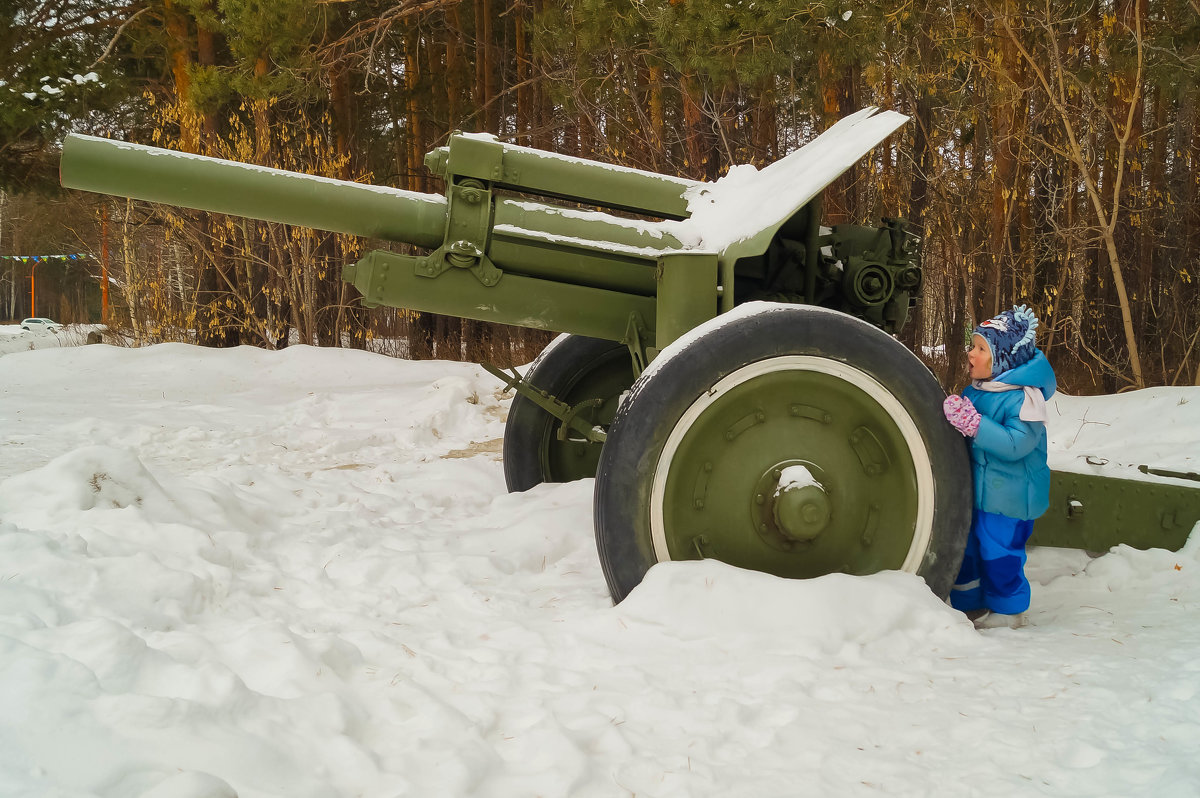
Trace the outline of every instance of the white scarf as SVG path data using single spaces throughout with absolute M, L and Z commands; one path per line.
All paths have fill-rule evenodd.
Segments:
M 1048 422 L 1048 410 L 1046 400 L 1040 388 L 1029 386 L 1019 386 L 996 381 L 973 380 L 972 385 L 979 390 L 989 392 L 1001 392 L 1020 389 L 1024 390 L 1024 401 L 1019 414 L 1019 418 L 1024 421 L 1033 421 Z

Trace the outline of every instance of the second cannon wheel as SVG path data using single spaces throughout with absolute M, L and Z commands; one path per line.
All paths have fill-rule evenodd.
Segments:
M 894 569 L 921 575 L 937 595 L 946 596 L 959 567 L 971 513 L 970 473 L 966 444 L 941 416 L 944 395 L 932 374 L 905 346 L 868 324 L 841 313 L 812 307 L 752 303 L 697 328 L 687 344 L 670 346 L 634 385 L 613 421 L 597 472 L 594 513 L 598 548 L 611 595 L 620 602 L 655 562 L 711 557 L 744 568 L 800 579 L 835 572 L 865 574 Z
M 589 402 L 593 405 L 580 409 L 580 415 L 590 423 L 605 427 L 611 422 L 621 396 L 634 381 L 633 366 L 628 348 L 621 343 L 575 335 L 564 335 L 554 340 L 534 361 L 527 376 L 528 383 L 573 406 Z M 507 488 L 511 492 L 527 490 L 543 482 L 565 482 L 594 476 L 603 444 L 589 442 L 572 433 L 561 440 L 558 434 L 561 422 L 525 396 L 517 393 L 510 408 L 503 441 L 503 464 Z

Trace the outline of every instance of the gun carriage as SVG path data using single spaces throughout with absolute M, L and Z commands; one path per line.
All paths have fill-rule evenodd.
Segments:
M 761 171 L 742 166 L 713 185 L 504 144 L 489 136 L 456 134 L 426 157 L 426 166 L 446 181 L 445 197 L 323 178 L 84 136 L 69 136 L 64 145 L 60 180 L 67 187 L 404 243 L 430 250 L 420 257 L 380 249 L 345 267 L 342 276 L 362 293 L 362 302 L 564 332 L 536 360 L 525 376 L 485 366 L 516 391 L 504 434 L 504 471 L 509 490 L 596 476 L 594 518 L 598 549 L 610 591 L 619 602 L 658 561 L 707 557 L 792 578 L 898 569 L 921 575 L 936 593 L 946 595 L 958 568 L 972 507 L 965 442 L 941 417 L 942 390 L 926 367 L 896 339 L 922 287 L 916 240 L 901 220 L 885 219 L 880 227 L 821 225 L 822 190 L 907 120 L 899 113 L 866 109 L 839 122 L 810 143 Z M 1103 549 L 1122 533 L 1073 511 L 1081 495 L 1104 496 L 1108 485 L 1064 483 L 1056 474 L 1054 519 L 1036 534 L 1053 544 Z M 1176 548 L 1200 513 L 1195 491 L 1176 488 L 1169 532 Z

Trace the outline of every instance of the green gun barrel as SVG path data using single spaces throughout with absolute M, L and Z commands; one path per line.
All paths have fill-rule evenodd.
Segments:
M 441 245 L 448 205 L 444 197 L 326 178 L 88 136 L 70 135 L 65 139 L 59 172 L 62 186 L 190 208 L 432 247 Z
M 72 133 L 64 141 L 59 178 L 62 186 L 200 210 L 399 242 L 435 249 L 462 236 L 453 223 L 448 225 L 449 203 L 446 197 L 298 173 Z M 682 248 L 678 239 L 602 213 L 573 211 L 537 202 L 497 197 L 483 210 L 491 216 L 480 220 L 486 231 L 488 255 L 498 267 L 514 273 L 648 295 L 654 294 L 654 252 Z
M 89 136 L 69 135 L 64 143 L 59 176 L 62 186 L 200 210 L 410 244 L 434 251 L 421 257 L 377 250 L 345 268 L 342 276 L 358 288 L 367 307 L 377 304 L 578 333 L 619 340 L 626 336 L 632 313 L 637 315 L 647 341 L 654 341 L 660 256 L 686 248 L 661 225 L 621 218 L 600 210 L 584 210 L 494 193 L 492 186 L 519 185 L 530 195 L 556 196 L 572 184 L 587 192 L 587 199 L 603 205 L 620 199 L 614 181 L 624 180 L 631 200 L 624 203 L 665 218 L 686 214 L 682 194 L 694 183 L 615 167 L 591 167 L 601 178 L 585 181 L 590 169 L 577 159 L 556 159 L 477 137 L 453 136 L 440 172 L 447 182 L 446 197 L 315 176 Z M 716 312 L 716 287 L 712 285 L 704 302 L 708 316 Z M 522 174 L 539 185 L 515 181 Z

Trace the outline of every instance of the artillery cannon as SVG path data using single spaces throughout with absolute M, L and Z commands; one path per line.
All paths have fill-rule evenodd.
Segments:
M 384 305 L 565 332 L 538 357 L 525 377 L 485 366 L 517 391 L 504 432 L 504 471 L 509 490 L 522 491 L 540 483 L 596 476 L 594 517 L 598 549 L 611 593 L 619 602 L 658 561 L 707 557 L 788 577 L 898 569 L 921 575 L 935 592 L 946 596 L 958 567 L 972 509 L 966 447 L 941 416 L 942 391 L 925 365 L 895 339 L 922 287 L 915 240 L 900 220 L 885 219 L 881 227 L 821 226 L 821 191 L 907 120 L 902 114 L 866 109 L 835 124 L 810 143 L 761 171 L 741 166 L 717 183 L 701 183 L 503 144 L 489 136 L 456 134 L 426 157 L 426 166 L 446 181 L 445 197 L 304 175 L 84 136 L 68 136 L 63 149 L 60 180 L 68 187 L 411 244 L 431 251 L 422 257 L 378 250 L 343 269 L 368 306 Z M 1053 544 L 1097 548 L 1092 538 Z

